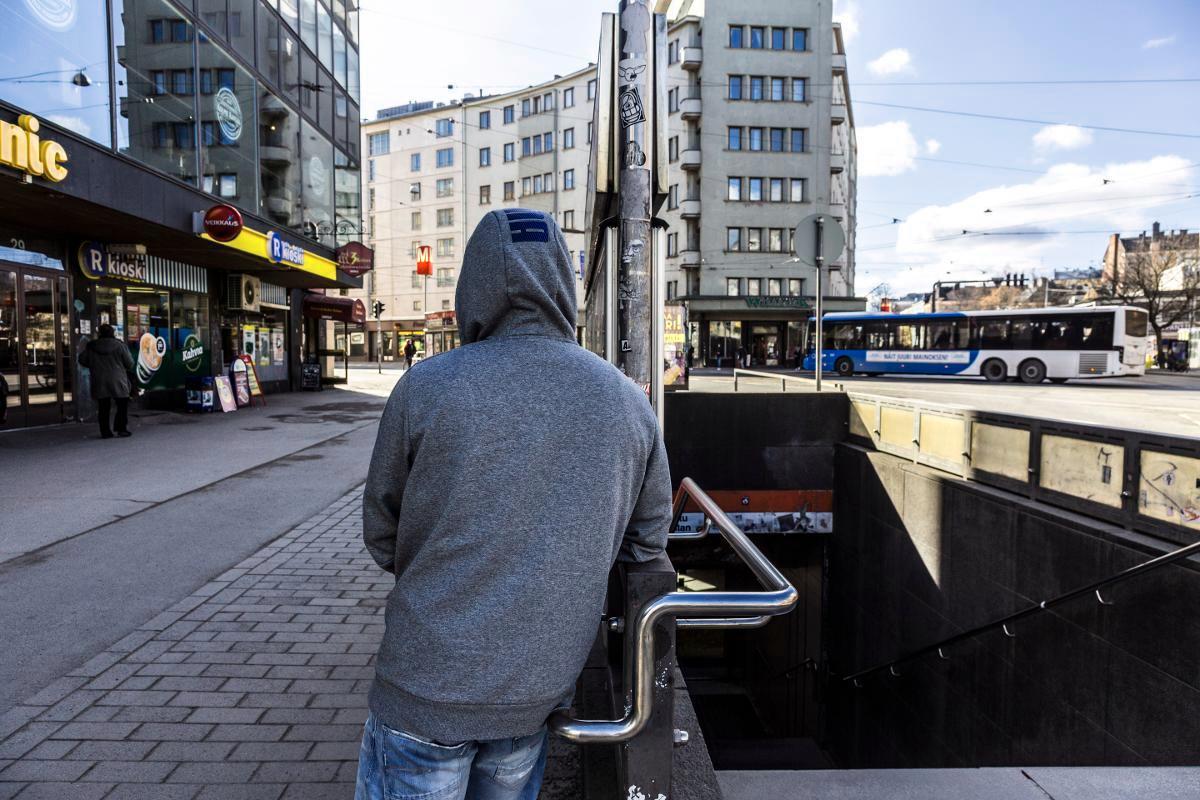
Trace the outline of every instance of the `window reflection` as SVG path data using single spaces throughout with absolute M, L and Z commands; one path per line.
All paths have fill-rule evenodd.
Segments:
M 333 244 L 333 150 L 332 143 L 307 121 L 302 121 L 301 157 L 303 185 L 302 190 L 302 223 L 304 234 L 324 244 Z
M 251 64 L 255 63 L 254 33 L 256 0 L 228 0 L 228 41 L 233 52 L 240 56 Z
M 108 61 L 104 36 L 95 33 L 106 29 L 104 3 L 79 3 L 15 2 L 4 4 L 4 47 L 0 51 L 0 93 L 7 102 L 106 146 L 111 143 Z
M 336 247 L 351 241 L 360 241 L 364 238 L 359 229 L 361 217 L 361 181 L 358 166 L 352 166 L 347 157 L 338 151 L 335 155 L 336 171 L 336 190 L 335 201 L 336 223 Z
M 320 62 L 327 69 L 332 69 L 332 19 L 329 12 L 323 4 L 317 4 L 317 51 Z
M 286 24 L 294 31 L 299 31 L 299 12 L 297 0 L 279 0 L 278 6 L 281 16 Z
M 258 8 L 257 39 L 257 65 L 259 70 L 266 79 L 275 84 L 279 84 L 280 70 L 279 46 L 280 24 L 278 18 L 268 10 L 266 5 L 260 4 Z
M 195 184 L 197 174 L 195 145 L 193 27 L 168 3 L 161 0 L 113 0 L 114 18 L 113 22 L 117 87 L 117 146 L 119 151 L 169 175 Z
M 280 83 L 286 96 L 294 103 L 300 105 L 301 101 L 300 82 L 300 46 L 296 37 L 285 29 L 281 30 L 280 49 Z
M 199 56 L 200 142 L 203 171 L 203 190 L 251 208 L 256 204 L 257 171 L 255 161 L 255 127 L 251 122 L 254 118 L 255 82 L 249 72 L 237 65 L 232 58 L 209 39 L 200 41 Z
M 260 194 L 260 213 L 281 227 L 296 230 L 300 229 L 301 187 L 300 163 L 296 156 L 300 151 L 300 117 L 279 98 L 267 90 L 260 93 L 259 112 L 260 142 L 259 150 L 261 183 Z

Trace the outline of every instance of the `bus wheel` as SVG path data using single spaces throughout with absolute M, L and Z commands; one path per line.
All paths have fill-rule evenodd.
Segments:
M 847 357 L 840 357 L 835 363 L 835 370 L 838 376 L 843 377 L 849 377 L 853 375 L 854 371 L 853 361 Z
M 990 359 L 981 366 L 981 373 L 988 382 L 1004 382 L 1007 376 L 1007 368 L 1005 363 L 999 359 Z
M 1034 359 L 1028 359 L 1020 364 L 1018 372 L 1021 381 L 1027 384 L 1038 384 L 1044 381 L 1046 377 L 1046 367 L 1040 360 Z

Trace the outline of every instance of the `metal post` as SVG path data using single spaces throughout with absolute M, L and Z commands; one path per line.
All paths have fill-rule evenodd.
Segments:
M 621 0 L 619 14 L 618 111 L 621 128 L 618 205 L 620 217 L 617 313 L 618 343 L 617 366 L 651 396 L 652 392 L 653 349 L 652 338 L 657 328 L 652 317 L 653 297 L 651 269 L 651 244 L 652 160 L 654 153 L 652 137 L 655 92 L 651 84 L 653 56 L 653 16 L 646 0 Z
M 822 301 L 823 289 L 822 284 L 823 254 L 823 236 L 824 220 L 823 216 L 819 216 L 816 221 L 815 252 L 816 274 L 815 305 L 815 333 L 816 337 L 815 350 L 815 387 L 817 392 L 821 392 L 822 384 L 823 338 L 822 309 Z

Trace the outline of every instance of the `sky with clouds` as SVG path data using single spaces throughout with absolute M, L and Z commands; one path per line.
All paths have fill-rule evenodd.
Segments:
M 886 282 L 894 294 L 924 289 L 940 278 L 970 279 L 1016 271 L 1035 274 L 1099 264 L 1109 231 L 1136 234 L 1158 219 L 1166 227 L 1200 229 L 1200 1 L 1174 0 L 1014 0 L 1007 3 L 953 0 L 836 0 L 835 13 L 845 32 L 859 152 L 857 293 L 861 295 Z M 363 0 L 362 39 L 364 90 L 363 115 L 413 99 L 448 99 L 469 92 L 504 92 L 580 68 L 595 58 L 600 12 L 616 9 L 616 0 L 512 0 L 507 3 L 441 0 L 435 5 L 408 0 Z M 996 81 L 1077 81 L 1070 84 L 1038 83 L 1000 84 Z M 1018 117 L 1021 123 L 988 117 Z

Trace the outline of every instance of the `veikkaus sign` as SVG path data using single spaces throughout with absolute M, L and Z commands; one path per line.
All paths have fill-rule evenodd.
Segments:
M 244 226 L 243 218 L 239 210 L 231 205 L 220 204 L 210 208 L 204 215 L 202 223 L 204 232 L 214 240 L 224 243 L 231 242 L 241 234 Z

